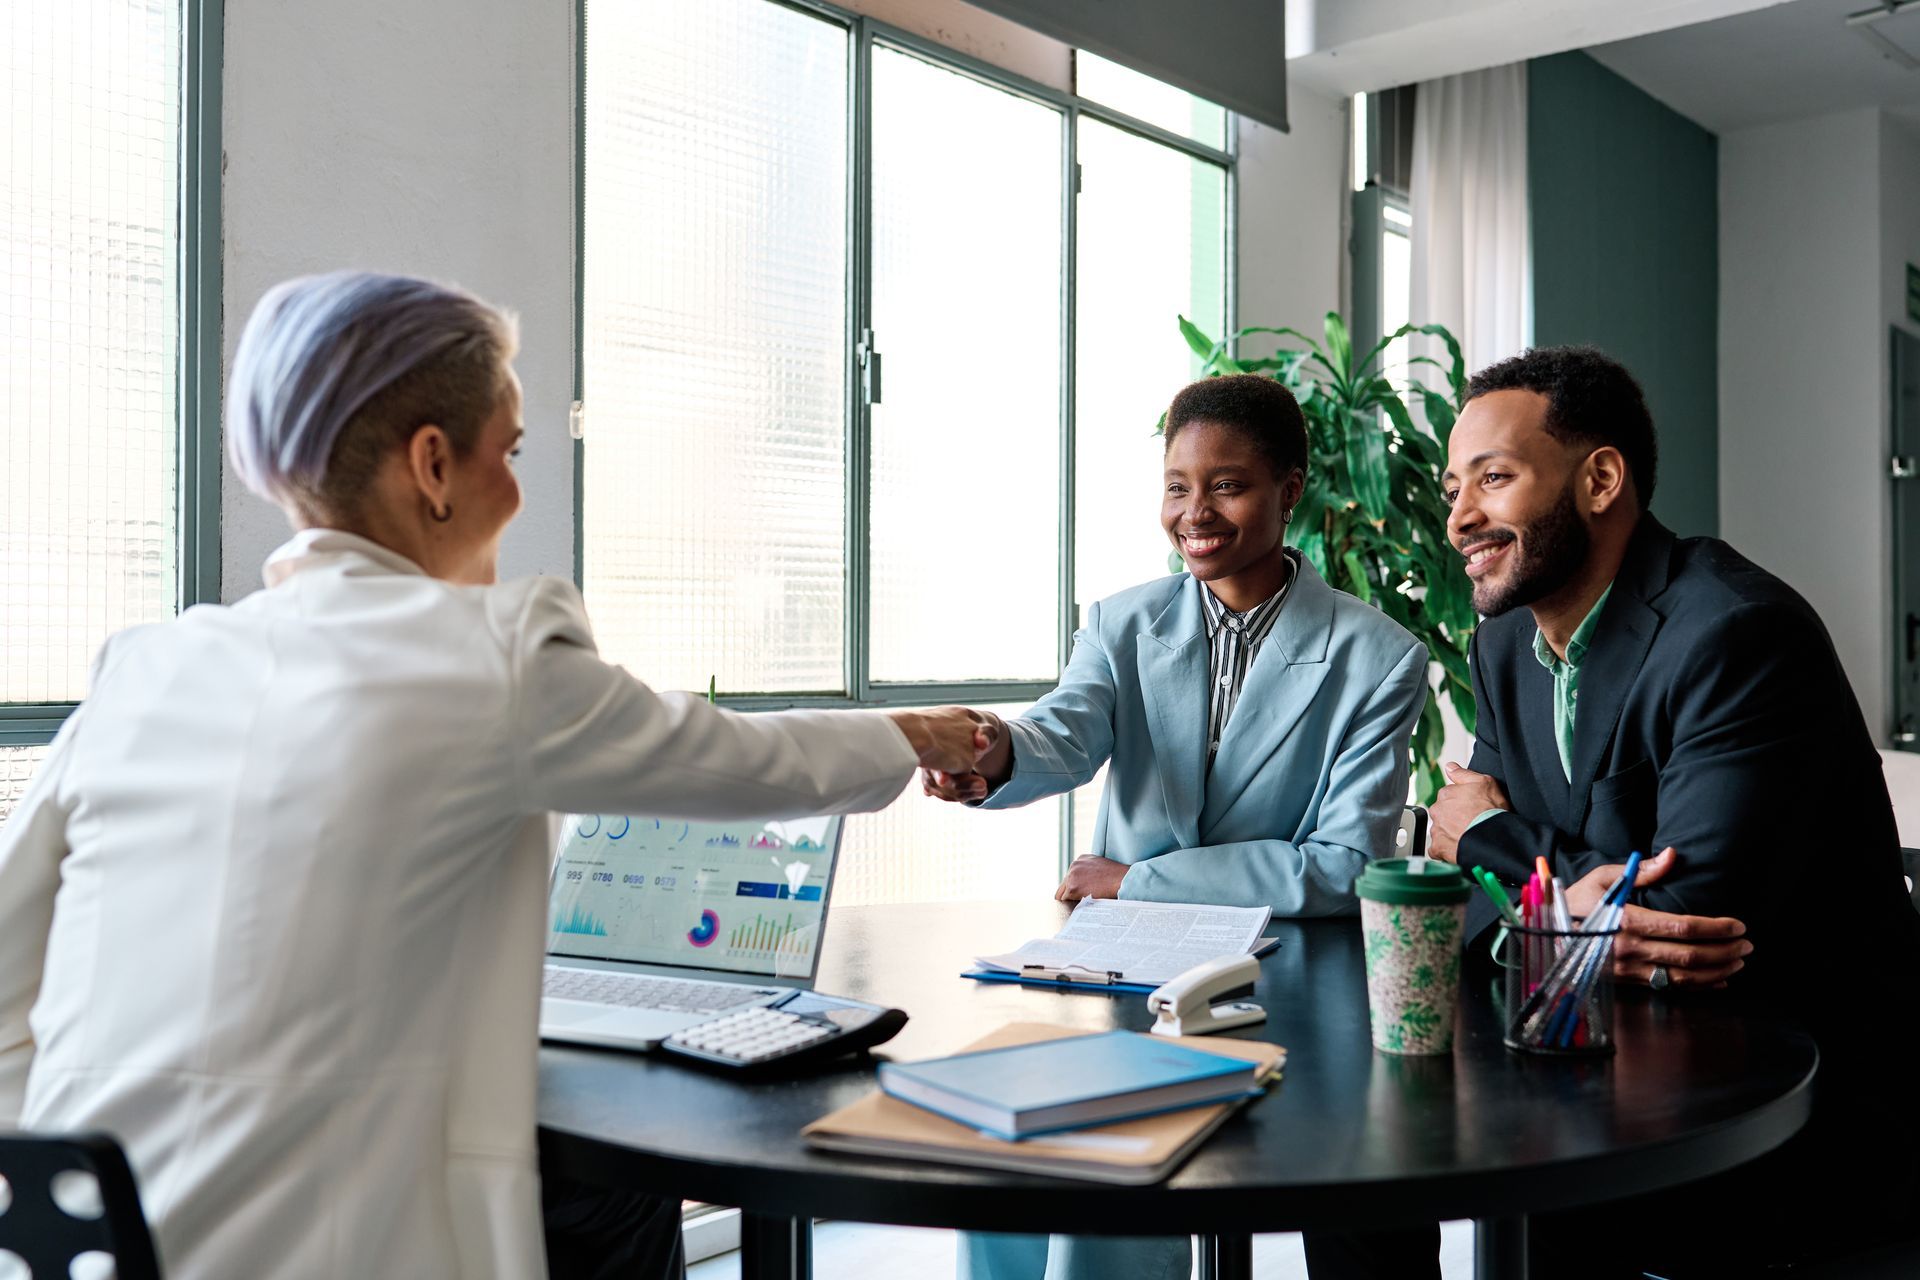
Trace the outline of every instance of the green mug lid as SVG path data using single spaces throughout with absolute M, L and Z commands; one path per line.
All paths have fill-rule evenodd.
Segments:
M 1469 878 L 1454 865 L 1431 858 L 1391 858 L 1370 862 L 1363 870 L 1355 886 L 1360 898 L 1399 905 L 1443 905 L 1466 901 L 1472 896 Z

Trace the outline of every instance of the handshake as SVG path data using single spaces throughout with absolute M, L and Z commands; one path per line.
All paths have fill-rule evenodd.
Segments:
M 996 714 L 950 705 L 928 711 L 899 711 L 887 713 L 917 752 L 927 794 L 950 800 L 984 799 L 990 781 L 1004 778 L 1012 751 L 1004 724 Z

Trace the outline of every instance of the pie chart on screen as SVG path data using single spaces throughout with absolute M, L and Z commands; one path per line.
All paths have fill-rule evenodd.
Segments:
M 702 910 L 699 922 L 688 933 L 688 940 L 695 947 L 703 948 L 711 944 L 717 936 L 720 920 L 713 910 Z

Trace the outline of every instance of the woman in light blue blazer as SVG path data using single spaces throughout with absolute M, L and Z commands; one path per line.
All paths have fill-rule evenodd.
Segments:
M 1057 688 L 1004 728 L 973 774 L 925 773 L 927 794 L 990 808 L 1014 807 L 1072 790 L 1110 766 L 1090 855 L 1076 860 L 1055 896 L 1066 902 L 1090 897 L 1269 906 L 1280 916 L 1354 913 L 1354 880 L 1368 860 L 1388 854 L 1409 783 L 1409 739 L 1425 697 L 1428 652 L 1418 640 L 1380 611 L 1328 585 L 1283 537 L 1304 487 L 1308 448 L 1303 417 L 1290 392 L 1270 378 L 1242 375 L 1203 380 L 1182 390 L 1168 410 L 1161 522 L 1189 570 L 1118 593 L 1092 606 Z M 961 1275 L 976 1280 L 1064 1280 L 1068 1277 L 1144 1280 L 1185 1278 L 1192 1263 L 1187 1239 L 972 1235 L 962 1238 Z

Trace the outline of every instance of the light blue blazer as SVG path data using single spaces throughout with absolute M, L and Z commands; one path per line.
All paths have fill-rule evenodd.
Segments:
M 980 806 L 1005 809 L 1073 790 L 1111 763 L 1093 839 L 1092 852 L 1130 865 L 1119 895 L 1125 899 L 1270 906 L 1277 915 L 1312 916 L 1354 912 L 1354 880 L 1368 860 L 1389 855 L 1409 784 L 1409 739 L 1425 698 L 1428 652 L 1414 636 L 1375 608 L 1331 587 L 1301 558 L 1297 578 L 1251 667 L 1208 776 L 1206 739 L 1210 648 L 1198 581 L 1183 573 L 1126 590 L 1092 606 L 1059 685 L 1022 717 L 1009 721 L 1014 771 Z

